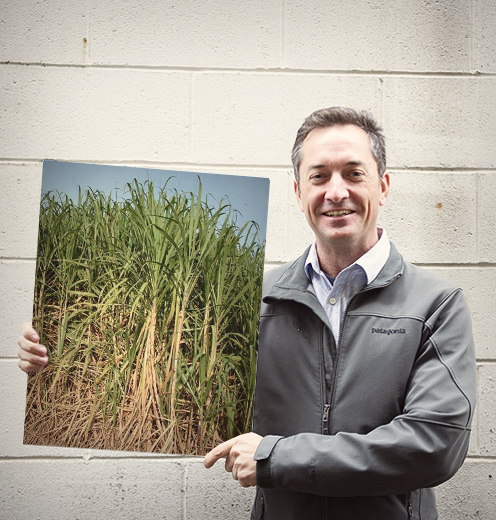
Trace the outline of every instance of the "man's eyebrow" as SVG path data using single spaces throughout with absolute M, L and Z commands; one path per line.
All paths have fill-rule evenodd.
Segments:
M 351 160 L 347 162 L 346 162 L 345 166 L 363 166 L 366 164 L 362 161 L 358 160 Z M 315 164 L 317 165 L 312 165 L 310 166 L 310 170 L 327 168 L 329 166 L 325 164 Z
M 346 163 L 346 166 L 358 166 L 362 167 L 366 165 L 365 164 L 363 161 L 357 160 L 351 160 Z

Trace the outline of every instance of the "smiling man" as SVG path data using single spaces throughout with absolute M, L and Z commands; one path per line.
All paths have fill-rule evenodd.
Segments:
M 229 440 L 215 447 L 204 459 L 207 469 L 224 457 L 226 470 L 243 486 L 258 486 L 251 520 L 391 520 L 412 519 L 433 520 L 438 518 L 433 487 L 454 476 L 466 456 L 475 402 L 475 359 L 470 316 L 462 290 L 430 273 L 406 262 L 377 223 L 380 207 L 386 203 L 391 178 L 387 172 L 384 136 L 371 114 L 346 108 L 330 108 L 311 113 L 298 131 L 292 154 L 296 198 L 316 238 L 300 258 L 265 274 L 260 324 L 253 432 Z M 26 371 L 42 370 L 49 358 L 30 324 L 24 324 L 19 344 L 19 366 Z
M 335 277 L 338 273 L 372 248 L 378 240 L 377 221 L 380 206 L 385 203 L 389 190 L 389 175 L 386 171 L 379 175 L 377 162 L 372 154 L 367 133 L 357 126 L 348 124 L 312 130 L 303 142 L 297 177 L 294 183 L 296 196 L 298 203 L 315 235 L 319 261 L 322 268 L 327 274 Z
M 433 487 L 449 479 L 460 467 L 466 455 L 475 401 L 475 359 L 469 312 L 461 289 L 406 262 L 377 223 L 380 207 L 386 203 L 390 185 L 383 134 L 371 114 L 346 108 L 330 108 L 311 113 L 298 131 L 292 154 L 296 199 L 314 233 L 315 241 L 299 259 L 265 274 L 260 328 L 253 432 L 231 439 L 214 448 L 204 459 L 207 469 L 224 456 L 226 469 L 244 486 L 258 486 L 251 519 L 280 520 L 311 520 L 315 519 L 366 520 L 437 519 Z

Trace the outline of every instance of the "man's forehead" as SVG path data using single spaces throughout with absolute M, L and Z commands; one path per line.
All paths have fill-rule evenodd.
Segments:
M 370 146 L 370 142 L 368 134 L 360 128 L 354 125 L 336 126 L 315 129 L 310 132 L 303 142 L 302 149 L 302 159 L 308 158 L 313 160 L 313 156 L 316 155 L 324 157 L 329 156 L 340 155 L 342 160 L 349 162 L 353 161 L 362 162 L 373 157 Z
M 335 125 L 315 128 L 311 130 L 304 140 L 303 144 L 314 141 L 318 139 L 339 140 L 358 142 L 368 142 L 369 138 L 368 134 L 363 129 L 356 125 L 352 124 L 348 124 L 344 125 Z

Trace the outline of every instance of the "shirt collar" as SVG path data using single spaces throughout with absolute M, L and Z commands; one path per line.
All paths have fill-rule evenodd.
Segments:
M 347 268 L 351 267 L 356 264 L 363 268 L 367 277 L 367 284 L 370 284 L 378 275 L 386 263 L 389 257 L 391 245 L 384 228 L 378 227 L 378 232 L 380 235 L 378 242 L 368 251 Z M 328 276 L 321 270 L 316 249 L 316 242 L 314 241 L 310 248 L 305 264 L 305 273 L 311 282 L 312 276 L 311 269 L 321 276 Z

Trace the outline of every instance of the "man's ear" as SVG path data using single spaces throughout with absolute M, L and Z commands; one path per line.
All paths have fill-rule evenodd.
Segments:
M 390 185 L 390 177 L 389 172 L 386 171 L 383 176 L 381 180 L 381 194 L 379 204 L 380 202 L 380 207 L 384 205 L 387 199 L 389 193 Z
M 294 182 L 294 188 L 295 194 L 299 207 L 302 212 L 304 212 L 304 208 L 303 208 L 298 184 L 295 179 Z

